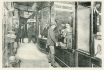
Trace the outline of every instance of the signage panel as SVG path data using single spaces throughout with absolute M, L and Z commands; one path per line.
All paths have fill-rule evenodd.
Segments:
M 72 4 L 66 4 L 58 2 L 54 2 L 54 8 L 55 10 L 66 11 L 73 12 L 75 10 L 75 6 Z

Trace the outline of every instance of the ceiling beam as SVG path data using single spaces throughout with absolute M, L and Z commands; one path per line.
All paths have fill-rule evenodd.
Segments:
M 13 2 L 19 5 L 28 6 L 28 7 L 32 7 L 35 2 Z
M 21 10 L 17 8 L 14 9 L 18 9 L 20 11 L 32 12 L 35 12 L 33 11 L 25 10 Z

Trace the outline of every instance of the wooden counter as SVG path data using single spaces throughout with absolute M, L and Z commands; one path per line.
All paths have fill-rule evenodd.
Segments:
M 65 67 L 101 67 L 102 63 L 101 65 L 101 60 L 94 57 L 91 57 L 90 54 L 87 54 L 78 50 L 68 49 L 63 49 L 59 46 L 58 46 L 56 47 L 55 48 L 55 59 L 60 66 Z M 46 43 L 46 39 L 38 38 L 38 43 L 40 47 L 41 48 L 45 50 Z
M 74 67 L 74 62 L 73 64 L 74 60 L 73 57 L 74 59 L 74 54 L 72 49 L 61 49 L 60 45 L 59 47 L 58 45 L 55 49 L 55 59 L 59 64 L 60 65 L 63 67 Z M 38 43 L 40 47 L 41 48 L 45 50 L 46 42 L 47 39 L 38 38 Z

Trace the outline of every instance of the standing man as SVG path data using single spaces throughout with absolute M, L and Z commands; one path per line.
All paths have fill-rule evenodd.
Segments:
M 16 34 L 16 38 L 17 46 L 19 46 L 19 45 L 20 33 L 19 35 L 20 31 L 20 28 L 18 26 L 15 30 Z
M 24 39 L 25 33 L 23 24 L 21 24 L 20 28 L 21 26 L 21 29 L 20 34 L 21 32 L 20 40 L 20 44 L 21 42 L 24 43 L 23 41 Z
M 57 41 L 56 41 L 54 33 L 54 29 L 56 26 L 56 24 L 54 23 L 52 23 L 50 28 L 48 30 L 48 36 L 47 41 L 47 45 L 49 49 L 48 57 L 49 61 L 51 64 L 51 66 L 56 67 L 55 64 L 54 53 L 55 55 L 55 45 L 57 45 Z
M 48 26 L 47 23 L 43 31 L 43 37 L 46 38 L 47 38 L 48 34 Z
M 29 25 L 28 32 L 28 43 L 31 42 L 33 33 L 33 30 L 32 25 Z
M 32 37 L 33 39 L 32 40 L 35 44 L 37 41 L 37 32 L 36 27 L 36 23 L 33 23 L 32 30 L 33 28 Z

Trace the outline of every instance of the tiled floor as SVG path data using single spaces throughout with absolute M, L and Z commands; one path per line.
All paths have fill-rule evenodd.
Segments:
M 48 62 L 47 55 L 46 54 L 39 51 L 37 47 L 37 44 L 29 43 L 21 43 L 19 48 L 17 52 L 17 55 L 22 62 L 21 61 L 20 67 L 23 68 L 52 68 L 51 64 L 49 63 Z M 60 67 L 57 63 L 55 64 L 59 67 Z

